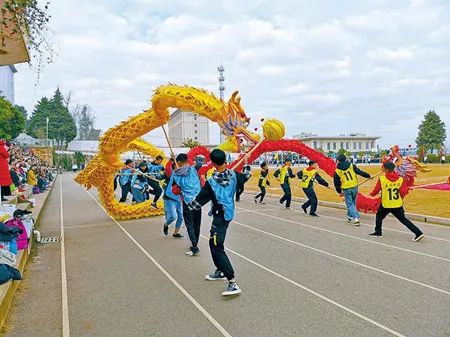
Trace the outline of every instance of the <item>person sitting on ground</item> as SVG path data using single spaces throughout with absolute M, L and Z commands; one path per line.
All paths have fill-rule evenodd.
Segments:
M 264 162 L 260 164 L 261 169 L 258 184 L 259 189 L 260 187 L 260 193 L 255 196 L 254 199 L 255 203 L 264 204 L 264 200 L 263 202 L 266 192 L 266 186 L 270 186 L 270 183 L 268 179 L 269 169 L 269 168 L 266 162 Z
M 284 193 L 281 199 L 279 200 L 280 204 L 286 203 L 285 207 L 288 211 L 290 208 L 292 197 L 290 185 L 289 178 L 295 178 L 291 168 L 292 162 L 290 158 L 284 160 L 284 164 L 281 168 L 276 170 L 273 176 L 278 179 L 281 187 Z
M 151 177 L 147 177 L 147 181 L 152 190 L 149 192 L 155 196 L 151 204 L 152 208 L 158 208 L 157 203 L 162 194 L 162 189 L 160 185 L 159 180 L 164 180 L 164 167 L 162 166 L 163 156 L 158 155 L 153 162 L 148 165 L 148 173 Z
M 328 188 L 329 184 L 317 173 L 317 163 L 313 161 L 309 161 L 308 167 L 298 172 L 297 176 L 301 181 L 300 185 L 308 200 L 304 203 L 301 207 L 305 214 L 308 214 L 307 210 L 310 206 L 310 215 L 314 217 L 319 217 L 316 213 L 318 202 L 317 196 L 314 190 L 314 182 L 316 179 L 318 183 Z
M 386 162 L 383 166 L 385 173 L 378 180 L 376 185 L 370 194 L 372 196 L 376 196 L 380 191 L 382 202 L 376 214 L 376 220 L 375 231 L 369 236 L 382 237 L 382 222 L 389 213 L 395 217 L 406 227 L 415 234 L 413 241 L 417 242 L 424 238 L 423 232 L 413 224 L 410 220 L 406 218 L 403 206 L 403 199 L 409 190 L 405 180 L 395 172 L 395 164 L 391 162 Z
M 36 186 L 37 186 L 38 181 L 37 180 L 35 170 L 36 172 L 37 168 L 36 166 L 33 166 L 28 170 L 27 175 L 27 184 L 33 187 Z
M 356 206 L 356 199 L 358 192 L 358 180 L 357 175 L 367 178 L 371 177 L 369 173 L 363 171 L 356 167 L 356 165 L 348 162 L 346 156 L 342 154 L 337 156 L 337 167 L 334 174 L 334 185 L 336 190 L 339 195 L 344 197 L 347 209 L 347 219 L 349 223 L 353 223 L 355 226 L 359 226 L 360 222 L 360 216 Z

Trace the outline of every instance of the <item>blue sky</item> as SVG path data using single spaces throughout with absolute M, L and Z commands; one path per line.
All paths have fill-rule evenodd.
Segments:
M 202 87 L 217 92 L 217 65 L 223 63 L 226 69 L 226 98 L 235 90 L 240 90 L 243 106 L 255 122 L 262 117 L 277 117 L 285 122 L 288 136 L 302 132 L 311 132 L 321 135 L 337 135 L 343 133 L 358 132 L 381 136 L 381 146 L 414 144 L 418 126 L 425 112 L 433 108 L 450 128 L 450 4 L 446 1 L 384 1 L 380 0 L 350 1 L 230 1 L 96 0 L 61 0 L 52 3 L 51 39 L 59 53 L 54 63 L 46 67 L 37 86 L 33 86 L 36 75 L 27 65 L 20 66 L 16 79 L 16 101 L 30 110 L 41 96 L 51 94 L 58 85 L 65 92 L 72 92 L 73 104 L 89 104 L 96 115 L 98 127 L 104 130 L 148 107 L 153 88 L 168 82 Z M 158 145 L 162 145 L 160 132 L 156 131 L 149 136 Z M 218 130 L 213 128 L 213 142 Z

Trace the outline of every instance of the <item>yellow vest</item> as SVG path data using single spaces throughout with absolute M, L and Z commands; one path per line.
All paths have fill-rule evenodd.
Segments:
M 399 177 L 395 182 L 393 182 L 387 179 L 386 176 L 382 176 L 379 178 L 381 185 L 382 205 L 385 208 L 398 208 L 402 206 L 403 202 L 402 198 L 400 194 L 400 188 L 403 183 L 403 178 Z
M 336 172 L 340 178 L 341 182 L 341 188 L 343 189 L 347 189 L 355 187 L 358 185 L 358 182 L 356 174 L 353 167 L 352 163 L 349 168 L 345 170 L 336 169 Z
M 262 173 L 265 172 L 261 170 L 259 179 L 261 180 L 261 185 L 262 187 L 266 187 L 267 186 L 268 174 L 264 177 L 263 178 Z
M 28 172 L 27 177 L 27 183 L 32 186 L 36 186 L 37 184 L 37 179 L 35 174 L 33 170 L 31 168 Z
M 283 166 L 280 170 L 280 174 L 279 178 L 280 180 L 280 184 L 283 184 L 285 181 L 285 177 L 287 173 L 288 169 L 288 166 L 284 165 L 286 166 Z
M 317 172 L 315 169 L 311 170 L 303 169 L 302 172 L 302 179 L 300 185 L 301 188 L 306 188 L 308 187 L 310 182 L 314 177 L 317 173 Z

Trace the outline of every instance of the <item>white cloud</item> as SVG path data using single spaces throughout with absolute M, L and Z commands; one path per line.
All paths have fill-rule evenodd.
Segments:
M 430 2 L 424 1 L 394 2 L 379 0 L 334 3 L 286 1 L 282 5 L 267 0 L 242 2 L 235 0 L 212 2 L 204 0 L 180 1 L 148 0 L 129 0 L 126 7 L 119 1 L 66 0 L 51 3 L 52 17 L 51 24 L 59 56 L 54 63 L 46 68 L 37 87 L 32 84 L 36 76 L 25 66 L 20 66 L 16 79 L 16 101 L 30 110 L 40 97 L 51 94 L 59 85 L 63 91 L 72 93 L 73 103 L 91 104 L 100 128 L 105 129 L 149 107 L 152 91 L 158 86 L 169 82 L 196 86 L 217 92 L 217 64 L 225 64 L 226 96 L 239 89 L 248 115 L 255 121 L 262 117 L 276 117 L 286 122 L 288 134 L 304 131 L 330 135 L 353 131 L 380 135 L 382 144 L 399 143 L 405 145 L 414 141 L 417 122 L 432 106 L 450 127 L 450 98 L 448 91 L 450 72 L 449 24 L 450 4 L 442 1 Z M 148 136 L 162 142 L 159 131 L 154 131 Z M 68 15 L 76 16 L 76 20 L 68 19 Z

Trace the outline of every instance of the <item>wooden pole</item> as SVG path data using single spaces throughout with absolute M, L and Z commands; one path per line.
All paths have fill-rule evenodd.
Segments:
M 250 157 L 250 156 L 265 140 L 263 137 L 254 147 L 239 160 L 231 169 L 232 170 L 234 170 L 241 165 L 244 160 L 246 160 L 246 158 Z
M 372 179 L 382 174 L 385 171 L 379 171 L 379 172 L 367 179 L 357 185 L 357 187 L 358 187 Z
M 165 128 L 163 124 L 161 127 L 162 127 L 167 143 L 168 144 L 171 155 L 175 164 L 175 167 L 178 168 L 178 165 L 175 159 L 175 154 L 173 150 L 172 145 L 169 138 Z

